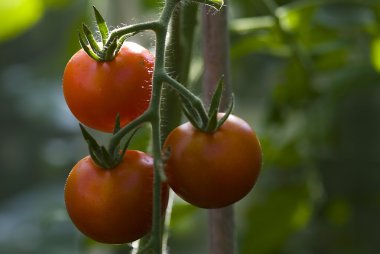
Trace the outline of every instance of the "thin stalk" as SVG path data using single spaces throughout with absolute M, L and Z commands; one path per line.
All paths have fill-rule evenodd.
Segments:
M 152 123 L 153 148 L 154 164 L 154 187 L 153 191 L 154 195 L 153 197 L 152 232 L 152 245 L 154 253 L 158 254 L 162 253 L 162 232 L 161 225 L 162 227 L 161 212 L 161 183 L 162 185 L 161 176 L 162 167 L 163 165 L 161 155 L 161 150 L 160 129 L 159 118 L 157 117 Z
M 153 87 L 151 103 L 151 109 L 153 113 L 151 121 L 152 130 L 154 165 L 154 187 L 152 227 L 152 234 L 153 236 L 152 241 L 153 252 L 156 254 L 162 253 L 162 241 L 161 198 L 161 186 L 163 175 L 163 166 L 161 154 L 161 147 L 160 105 L 163 81 L 162 73 L 165 73 L 165 54 L 166 40 L 170 19 L 174 9 L 179 0 L 167 0 L 159 20 L 159 24 L 156 28 L 156 51 L 155 68 L 153 76 Z
M 212 95 L 221 76 L 224 75 L 225 89 L 223 92 L 221 107 L 226 110 L 231 94 L 231 88 L 229 74 L 229 38 L 227 26 L 227 9 L 225 5 L 219 13 L 211 15 L 212 11 L 209 7 L 204 7 L 203 12 L 203 20 L 202 24 L 203 30 L 203 45 L 204 67 L 205 70 L 203 80 L 203 96 L 206 102 L 210 102 Z M 234 211 L 232 206 L 219 209 L 210 209 L 208 213 L 209 215 L 209 246 L 210 254 L 231 254 L 235 253 Z
M 123 27 L 119 28 L 116 29 L 111 32 L 108 39 L 106 43 L 106 47 L 108 47 L 112 42 L 114 40 L 124 35 L 132 34 L 135 32 L 145 31 L 149 30 L 153 31 L 157 31 L 159 26 L 161 25 L 159 22 L 155 21 L 151 21 L 149 22 L 141 23 Z
M 208 121 L 208 118 L 207 113 L 205 109 L 201 100 L 187 89 L 180 83 L 176 80 L 166 74 L 164 74 L 163 78 L 166 83 L 174 89 L 175 89 L 177 93 L 184 97 L 191 102 L 191 103 L 197 110 L 201 115 L 202 120 L 206 122 Z

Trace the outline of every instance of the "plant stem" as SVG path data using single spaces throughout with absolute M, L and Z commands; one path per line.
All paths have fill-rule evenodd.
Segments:
M 153 76 L 153 87 L 151 103 L 150 107 L 153 112 L 151 122 L 152 130 L 154 165 L 154 187 L 152 229 L 152 245 L 154 254 L 158 254 L 162 253 L 162 232 L 161 225 L 162 227 L 161 212 L 161 186 L 163 171 L 163 166 L 161 154 L 161 146 L 160 105 L 163 80 L 163 73 L 165 73 L 165 52 L 167 32 L 172 13 L 179 0 L 166 0 L 159 22 L 159 26 L 157 26 L 156 35 L 156 51 L 155 68 Z
M 106 43 L 106 47 L 108 47 L 112 41 L 119 37 L 119 38 L 124 35 L 132 34 L 136 32 L 144 31 L 149 30 L 156 31 L 160 25 L 159 22 L 155 21 L 150 21 L 152 22 L 147 22 L 143 23 L 135 24 L 128 26 L 123 27 L 113 30 L 110 34 L 108 39 Z
M 153 30 L 156 36 L 155 65 L 153 76 L 151 101 L 149 107 L 145 113 L 124 127 L 115 135 L 111 139 L 109 147 L 110 151 L 113 151 L 122 138 L 133 129 L 145 122 L 150 122 L 152 129 L 152 133 L 154 165 L 153 209 L 152 215 L 151 250 L 154 254 L 162 254 L 162 231 L 161 227 L 162 223 L 161 216 L 161 185 L 163 180 L 163 166 L 161 154 L 161 146 L 160 105 L 163 81 L 165 80 L 165 51 L 167 32 L 171 16 L 174 9 L 179 0 L 166 0 L 160 17 L 158 21 L 150 22 L 129 26 L 114 30 L 109 37 L 107 43 L 111 43 L 114 39 L 123 35 L 138 32 L 144 30 Z
M 189 100 L 194 107 L 197 108 L 197 113 L 198 111 L 201 115 L 200 116 L 203 120 L 207 122 L 208 118 L 207 113 L 204 107 L 202 102 L 198 97 L 193 94 L 180 83 L 168 75 L 165 74 L 163 78 L 165 82 L 174 89 L 175 89 L 178 94 Z
M 229 76 L 229 39 L 227 25 L 227 10 L 225 6 L 218 14 L 210 15 L 211 11 L 209 7 L 204 7 L 203 12 L 203 46 L 204 62 L 203 95 L 205 101 L 210 102 L 210 98 L 221 76 L 224 75 L 225 89 L 223 93 L 221 106 L 224 110 L 227 107 L 231 92 Z M 209 244 L 210 254 L 231 254 L 235 253 L 234 215 L 233 206 L 220 209 L 209 209 Z
M 166 59 L 166 66 L 167 72 L 171 77 L 179 82 L 182 86 L 186 87 L 188 82 L 188 77 L 192 55 L 191 56 L 193 41 L 194 31 L 197 24 L 197 16 L 198 4 L 189 2 L 185 5 L 178 5 L 173 16 L 172 17 L 170 26 L 169 39 L 166 50 L 167 54 Z M 162 119 L 165 121 L 165 125 L 162 129 L 162 139 L 164 140 L 169 132 L 179 125 L 182 117 L 181 102 L 177 92 L 175 89 L 168 88 L 163 90 L 163 100 L 165 103 L 161 112 Z

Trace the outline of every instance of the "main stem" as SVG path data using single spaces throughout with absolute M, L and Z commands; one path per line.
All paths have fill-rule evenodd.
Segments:
M 227 25 L 227 10 L 225 5 L 219 13 L 210 15 L 212 11 L 210 8 L 205 6 L 203 12 L 203 48 L 205 71 L 203 81 L 203 96 L 205 101 L 210 102 L 210 96 L 213 92 L 221 76 L 224 75 L 225 89 L 223 92 L 221 107 L 226 110 L 231 93 L 229 73 L 229 39 Z M 210 254 L 231 254 L 235 253 L 234 215 L 233 206 L 218 209 L 210 209 L 208 213 L 209 215 L 209 246 Z
M 153 201 L 152 246 L 153 253 L 158 254 L 162 253 L 162 241 L 161 198 L 161 188 L 163 173 L 163 164 L 161 154 L 161 146 L 160 105 L 163 81 L 165 74 L 165 50 L 167 33 L 172 12 L 179 0 L 166 0 L 163 11 L 159 20 L 159 25 L 155 31 L 156 33 L 156 50 L 155 67 L 153 77 L 153 86 L 151 103 L 149 111 L 152 112 L 151 118 L 154 162 L 154 194 Z
M 152 94 L 149 107 L 145 113 L 120 130 L 110 141 L 109 150 L 114 151 L 115 147 L 126 134 L 144 122 L 150 122 L 152 129 L 152 136 L 154 164 L 154 176 L 153 199 L 152 228 L 151 239 L 149 243 L 150 249 L 154 254 L 162 254 L 162 239 L 161 200 L 161 187 L 164 176 L 163 171 L 163 164 L 161 154 L 161 146 L 160 105 L 163 82 L 166 78 L 165 65 L 165 50 L 166 40 L 170 19 L 173 11 L 176 5 L 180 0 L 166 0 L 163 10 L 159 19 L 157 22 L 149 22 L 142 24 L 127 27 L 115 30 L 110 36 L 109 40 L 122 35 L 143 30 L 154 30 L 156 37 L 155 62 L 152 85 Z

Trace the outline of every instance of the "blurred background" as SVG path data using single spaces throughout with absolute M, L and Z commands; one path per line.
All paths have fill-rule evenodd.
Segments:
M 304 1 L 235 0 L 230 3 L 231 56 L 232 82 L 237 104 L 234 112 L 247 120 L 260 136 L 263 148 L 264 163 L 261 175 L 253 191 L 235 206 L 239 254 L 318 254 L 322 253 L 367 254 L 378 253 L 380 246 L 380 0 Z M 160 3 L 154 0 L 75 1 L 71 0 L 0 0 L 0 254 L 128 253 L 128 246 L 111 246 L 94 243 L 79 233 L 69 220 L 64 207 L 63 190 L 65 180 L 72 166 L 87 153 L 87 147 L 79 132 L 78 124 L 65 105 L 61 90 L 61 80 L 64 67 L 71 55 L 79 49 L 77 35 L 83 21 L 93 27 L 92 4 L 98 8 L 112 27 L 151 19 L 157 16 Z M 169 242 L 170 253 L 179 254 L 207 253 L 206 212 L 176 199 L 173 208 Z M 191 69 L 190 83 L 195 89 L 199 87 L 202 67 L 198 29 Z M 131 38 L 147 47 L 153 45 L 151 33 Z M 143 137 L 135 141 L 134 146 L 142 146 Z

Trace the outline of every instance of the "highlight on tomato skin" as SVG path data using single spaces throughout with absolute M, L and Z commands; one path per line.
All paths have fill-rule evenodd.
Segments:
M 124 42 L 119 52 L 112 61 L 104 62 L 98 62 L 90 57 L 83 49 L 74 54 L 67 64 L 63 76 L 63 91 L 66 102 L 73 115 L 82 123 L 91 128 L 109 133 L 113 131 L 117 114 L 119 114 L 121 126 L 125 125 L 142 114 L 148 107 L 150 102 L 152 87 L 152 81 L 155 57 L 146 49 L 140 45 L 132 42 Z
M 76 164 L 71 171 L 67 179 L 64 192 L 66 208 L 70 218 L 76 227 L 85 235 L 98 242 L 112 244 L 119 244 L 132 242 L 144 236 L 150 231 L 152 224 L 153 196 L 153 158 L 143 152 L 132 150 L 128 150 L 125 155 L 123 161 L 116 167 L 112 169 L 102 169 L 94 163 L 90 156 L 85 157 Z M 163 182 L 161 199 L 162 203 L 162 209 L 161 213 L 164 215 L 168 201 L 168 185 Z
M 165 165 L 165 170 L 169 185 L 177 195 L 192 205 L 203 208 L 221 208 L 232 204 L 238 201 L 244 197 L 250 192 L 257 180 L 261 166 L 262 160 L 262 155 L 260 143 L 255 133 L 245 121 L 238 117 L 230 115 L 222 126 L 214 133 L 208 133 L 200 131 L 194 127 L 188 122 L 174 129 L 168 136 L 164 144 L 164 151 L 169 149 L 170 153 Z

